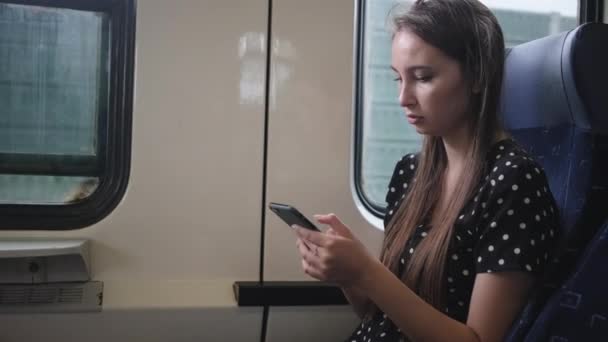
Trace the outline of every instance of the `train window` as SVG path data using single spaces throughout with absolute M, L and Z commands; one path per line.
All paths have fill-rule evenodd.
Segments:
M 408 1 L 380 0 L 369 1 L 361 0 L 359 8 L 358 60 L 356 108 L 357 113 L 355 153 L 355 179 L 358 195 L 369 210 L 380 218 L 383 214 L 386 190 L 396 161 L 406 153 L 418 151 L 421 146 L 421 138 L 407 122 L 397 101 L 397 92 L 390 67 L 391 42 L 386 23 L 389 10 L 397 3 Z M 512 46 L 542 37 L 574 28 L 579 22 L 577 16 L 578 4 L 577 0 L 539 0 L 535 1 L 521 0 L 489 0 L 483 1 L 495 14 L 504 32 L 506 47 Z
M 133 66 L 134 0 L 108 1 L 76 0 L 58 1 L 54 7 L 50 1 L 0 1 L 0 214 L 3 218 L 0 229 L 73 229 L 94 223 L 109 213 L 116 205 L 124 193 L 129 172 Z

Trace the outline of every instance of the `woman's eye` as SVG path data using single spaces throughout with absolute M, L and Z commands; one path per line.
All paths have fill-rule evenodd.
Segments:
M 393 79 L 394 81 L 399 82 L 401 81 L 401 78 L 399 77 L 397 77 Z
M 432 78 L 432 76 L 418 76 L 417 75 L 416 80 L 424 83 L 430 81 Z

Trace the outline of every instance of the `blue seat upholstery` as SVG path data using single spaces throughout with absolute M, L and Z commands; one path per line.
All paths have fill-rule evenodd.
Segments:
M 536 318 L 530 328 L 515 335 L 512 341 L 550 341 L 554 342 L 595 341 L 608 341 L 608 297 L 606 293 L 608 286 L 608 275 L 603 271 L 608 261 L 608 221 L 598 231 L 584 250 L 575 267 L 575 271 L 571 273 L 565 282 L 552 295 L 543 307 L 541 313 Z
M 608 276 L 597 270 L 588 269 L 590 265 L 602 265 L 592 258 L 600 257 L 608 264 L 608 254 L 604 251 L 598 253 L 588 248 L 606 248 L 605 242 L 590 241 L 608 216 L 608 110 L 608 93 L 604 84 L 608 79 L 608 25 L 594 23 L 583 25 L 571 31 L 547 37 L 514 47 L 508 53 L 505 65 L 505 75 L 501 105 L 501 116 L 507 129 L 521 145 L 543 165 L 560 211 L 562 227 L 558 256 L 549 267 L 547 277 L 512 328 L 509 341 L 546 341 L 575 341 L 565 333 L 590 328 L 590 317 L 602 317 L 604 325 L 608 324 L 608 296 L 600 301 L 590 297 L 601 292 L 590 282 L 599 276 L 606 285 Z M 590 306 L 569 305 L 575 298 L 595 302 Z M 580 317 L 580 320 L 565 319 L 565 317 Z M 579 272 L 591 272 L 572 274 L 575 269 Z M 594 305 L 601 302 L 602 307 Z

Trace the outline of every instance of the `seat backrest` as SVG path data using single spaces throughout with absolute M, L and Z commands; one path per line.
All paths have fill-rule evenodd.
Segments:
M 544 167 L 550 187 L 560 210 L 562 225 L 561 237 L 556 260 L 549 267 L 548 278 L 544 280 L 545 287 L 539 290 L 512 329 L 510 339 L 520 341 L 530 331 L 549 295 L 570 276 L 581 252 L 607 217 L 608 195 L 608 155 L 608 93 L 602 83 L 608 79 L 608 24 L 589 23 L 564 33 L 543 38 L 514 47 L 507 54 L 501 104 L 501 115 L 506 128 L 522 146 Z

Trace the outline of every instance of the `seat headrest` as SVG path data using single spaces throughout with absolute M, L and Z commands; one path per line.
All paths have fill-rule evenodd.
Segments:
M 590 23 L 578 27 L 568 32 L 543 38 L 514 47 L 508 51 L 505 63 L 505 72 L 500 110 L 503 118 L 505 127 L 509 130 L 513 130 L 544 127 L 548 128 L 559 125 L 569 124 L 581 129 L 601 133 L 608 133 L 608 97 L 603 83 L 608 79 L 608 45 L 605 40 L 608 35 L 608 24 Z

